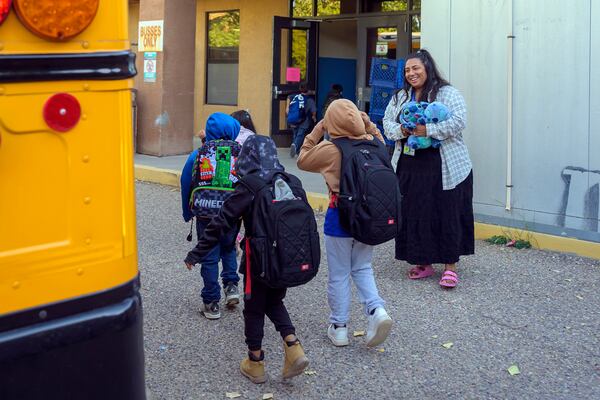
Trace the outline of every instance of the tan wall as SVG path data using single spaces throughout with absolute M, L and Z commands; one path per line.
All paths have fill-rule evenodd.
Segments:
M 330 57 L 350 59 L 358 59 L 357 32 L 357 21 L 336 21 L 321 24 L 319 34 L 319 57 Z
M 264 134 L 268 134 L 270 129 L 271 103 L 273 21 L 271 16 L 288 16 L 288 0 L 197 0 L 196 48 L 195 89 L 194 103 L 194 126 L 196 131 L 202 128 L 210 114 L 217 111 L 229 113 L 239 109 L 249 109 L 258 132 Z M 240 41 L 238 91 L 238 106 L 208 105 L 204 104 L 205 100 L 206 42 L 206 12 L 213 11 L 240 9 Z

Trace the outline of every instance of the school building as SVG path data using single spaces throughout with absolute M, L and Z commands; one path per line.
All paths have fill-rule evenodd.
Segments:
M 319 107 L 332 83 L 343 84 L 343 96 L 356 102 L 360 109 L 370 110 L 369 72 L 373 58 L 400 59 L 421 46 L 430 50 L 445 77 L 465 95 L 470 116 L 464 136 L 474 163 L 474 205 L 477 221 L 600 244 L 600 98 L 592 94 L 600 92 L 600 23 L 600 0 L 401 0 L 397 1 L 375 0 L 141 0 L 130 2 L 130 30 L 139 73 L 136 79 L 138 121 L 136 146 L 139 153 L 161 156 L 186 153 L 194 146 L 193 133 L 201 129 L 210 113 L 249 109 L 259 133 L 269 135 L 282 147 L 290 143 L 290 132 L 286 127 L 284 110 L 286 97 L 298 89 L 300 79 L 315 91 Z M 155 53 L 139 50 L 138 27 L 160 21 L 163 48 Z M 144 65 L 155 69 L 145 74 Z M 151 37 L 157 30 L 147 29 Z

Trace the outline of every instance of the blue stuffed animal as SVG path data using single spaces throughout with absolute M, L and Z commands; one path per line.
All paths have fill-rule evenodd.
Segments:
M 417 125 L 425 125 L 429 123 L 437 123 L 448 119 L 451 113 L 444 104 L 439 102 L 431 102 L 433 103 L 411 101 L 403 105 L 400 112 L 400 123 L 405 129 L 414 130 Z M 423 149 L 430 147 L 438 148 L 442 144 L 439 140 L 428 137 L 423 137 L 412 135 L 408 137 L 407 146 L 414 150 Z

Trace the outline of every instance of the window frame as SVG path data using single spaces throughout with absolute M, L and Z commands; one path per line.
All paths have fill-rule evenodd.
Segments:
M 353 13 L 349 13 L 330 16 L 317 16 L 317 0 L 312 0 L 312 16 L 296 17 L 293 16 L 293 0 L 289 0 L 289 14 L 290 18 L 310 21 L 343 20 L 355 20 L 360 18 L 371 17 L 400 16 L 407 16 L 407 21 L 406 32 L 404 33 L 408 39 L 407 43 L 412 44 L 412 28 L 413 26 L 412 17 L 417 15 L 420 19 L 422 15 L 422 9 L 414 10 L 413 5 L 415 0 L 407 0 L 407 10 L 403 11 L 385 12 L 363 12 L 362 8 L 364 0 L 355 0 L 357 12 Z M 408 50 L 408 54 L 413 52 L 411 44 Z
M 205 69 L 204 78 L 204 105 L 227 106 L 233 107 L 237 107 L 239 103 L 239 71 L 240 59 L 239 54 L 240 42 L 238 45 L 238 58 L 237 62 L 238 68 L 238 87 L 236 90 L 236 100 L 235 104 L 233 104 L 210 102 L 208 100 L 208 76 L 209 54 L 209 21 L 210 23 L 209 16 L 211 14 L 224 13 L 234 12 L 238 12 L 240 19 L 240 41 L 241 43 L 241 11 L 238 7 L 238 9 L 210 10 L 205 12 L 205 37 L 205 61 L 204 65 Z
M 363 6 L 363 0 L 355 0 L 356 4 L 356 12 L 329 16 L 317 16 L 317 0 L 312 0 L 312 15 L 308 16 L 294 17 L 293 12 L 293 0 L 289 0 L 289 14 L 290 18 L 303 19 L 333 20 L 338 19 L 344 19 L 369 16 L 370 17 L 404 15 L 411 17 L 413 15 L 421 15 L 421 9 L 417 10 L 413 10 L 413 4 L 415 0 L 407 0 L 407 10 L 403 11 L 383 12 L 365 12 L 362 10 Z

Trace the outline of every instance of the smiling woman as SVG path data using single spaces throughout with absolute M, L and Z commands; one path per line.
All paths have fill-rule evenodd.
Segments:
M 466 146 L 463 141 L 462 132 L 466 124 L 466 106 L 462 95 L 441 76 L 432 57 L 428 51 L 422 49 L 406 57 L 404 73 L 405 78 L 403 87 L 398 90 L 386 108 L 383 124 L 386 137 L 397 141 L 393 161 L 398 161 L 396 170 L 402 196 L 402 221 L 400 233 L 396 239 L 396 259 L 406 261 L 414 266 L 409 272 L 409 279 L 429 278 L 434 272 L 432 264 L 437 263 L 445 264 L 445 269 L 439 284 L 446 288 L 453 288 L 458 284 L 457 265 L 460 256 L 474 254 L 474 226 L 472 202 L 473 183 L 472 166 Z M 440 122 L 428 121 L 411 129 L 401 124 L 399 118 L 404 106 L 420 102 L 426 113 L 428 102 L 440 102 L 449 109 L 449 119 Z M 431 147 L 413 150 L 406 143 L 410 135 L 427 137 L 439 140 L 442 145 L 438 148 Z

